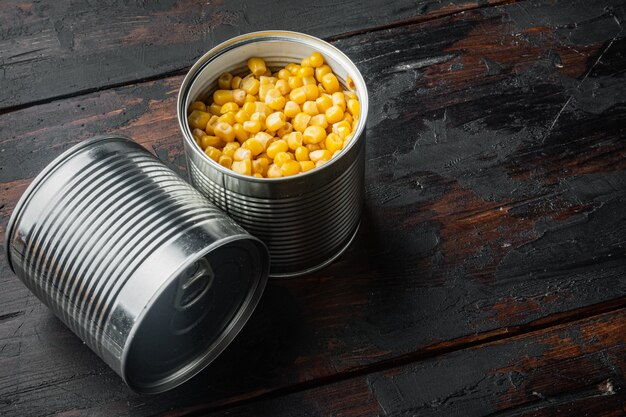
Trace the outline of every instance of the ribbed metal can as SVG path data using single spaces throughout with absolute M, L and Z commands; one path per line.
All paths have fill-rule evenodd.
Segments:
M 54 160 L 33 182 L 17 204 L 7 227 L 5 246 L 9 265 L 26 286 L 136 391 L 148 393 L 160 392 L 175 387 L 193 376 L 214 359 L 238 333 L 256 306 L 267 281 L 269 255 L 263 243 L 245 231 L 160 161 L 138 144 L 125 137 L 108 136 L 95 138 L 76 145 Z
M 267 245 L 271 256 L 270 277 L 286 277 L 306 274 L 326 266 L 345 251 L 357 233 L 363 205 L 364 193 L 365 126 L 368 112 L 368 98 L 366 86 L 362 76 L 352 61 L 335 47 L 320 39 L 300 33 L 283 31 L 267 31 L 247 34 L 229 40 L 212 49 L 197 61 L 189 71 L 180 88 L 177 107 L 179 124 L 183 134 L 185 151 L 192 184 L 240 225 Z M 187 108 L 195 100 L 210 101 L 212 94 L 217 88 L 217 80 L 222 73 L 231 72 L 234 76 L 247 74 L 246 61 L 251 57 L 262 57 L 273 71 L 309 56 L 315 51 L 320 52 L 336 74 L 344 89 L 350 76 L 361 105 L 361 115 L 352 139 L 339 155 L 320 167 L 295 176 L 280 178 L 257 178 L 240 174 L 224 167 L 212 160 L 197 146 L 187 122 Z

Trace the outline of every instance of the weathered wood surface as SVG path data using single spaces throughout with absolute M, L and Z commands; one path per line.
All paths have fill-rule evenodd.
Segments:
M 109 86 L 180 71 L 186 68 L 212 47 L 238 34 L 261 30 L 295 30 L 326 38 L 362 31 L 369 28 L 426 19 L 456 11 L 482 7 L 507 0 L 472 1 L 468 0 L 420 0 L 410 3 L 400 0 L 375 0 L 359 2 L 323 0 L 307 5 L 284 0 L 272 2 L 237 0 L 222 1 L 170 0 L 129 1 L 55 1 L 9 0 L 0 2 L 0 92 L 0 110 L 80 92 L 91 91 Z
M 371 112 L 368 125 L 366 210 L 360 235 L 348 253 L 326 270 L 302 279 L 272 282 L 250 324 L 219 360 L 189 383 L 169 393 L 153 397 L 133 395 L 111 371 L 37 301 L 10 272 L 3 258 L 0 265 L 0 415 L 91 415 L 100 410 L 107 415 L 149 415 L 177 408 L 189 411 L 221 407 L 298 384 L 320 384 L 351 372 L 364 372 L 404 358 L 411 361 L 431 355 L 626 305 L 626 109 L 624 5 L 617 2 L 560 1 L 548 4 L 528 2 L 468 12 L 416 24 L 358 34 L 334 42 L 357 63 L 370 87 Z M 0 115 L 0 224 L 3 231 L 13 206 L 33 176 L 60 152 L 90 135 L 114 131 L 130 135 L 182 172 L 184 163 L 175 114 L 175 98 L 183 76 L 170 77 L 52 102 Z M 428 378 L 438 377 L 435 367 Z

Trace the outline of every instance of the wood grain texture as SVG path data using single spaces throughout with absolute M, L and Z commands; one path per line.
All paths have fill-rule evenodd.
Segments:
M 409 416 L 432 417 L 438 416 L 491 417 L 622 416 L 626 411 L 626 310 L 622 310 L 556 328 L 456 352 L 410 365 L 399 367 L 280 397 L 204 415 L 211 416 L 256 416 L 260 415 L 283 416 Z M 170 416 L 198 415 L 189 410 L 182 410 L 164 414 Z
M 179 71 L 188 67 L 203 54 L 217 44 L 239 34 L 260 30 L 295 30 L 326 38 L 366 30 L 374 26 L 399 24 L 500 2 L 504 0 L 473 1 L 469 0 L 420 0 L 409 3 L 398 0 L 379 0 L 364 2 L 326 0 L 312 4 L 282 0 L 261 2 L 240 0 L 232 1 L 162 0 L 140 1 L 35 1 L 9 0 L 0 3 L 0 91 L 0 110 L 53 98 Z
M 624 5 L 597 1 L 562 1 L 546 4 L 537 1 L 478 10 L 431 21 L 355 35 L 334 42 L 358 64 L 370 88 L 371 112 L 368 121 L 366 210 L 358 240 L 342 258 L 327 269 L 302 279 L 271 282 L 250 324 L 217 362 L 189 383 L 169 393 L 153 397 L 133 395 L 112 372 L 38 302 L 9 271 L 4 258 L 0 262 L 0 414 L 25 416 L 58 415 L 151 415 L 179 407 L 191 411 L 226 405 L 299 383 L 321 379 L 403 357 L 453 348 L 489 335 L 505 335 L 512 329 L 590 306 L 623 303 L 626 298 L 626 109 Z M 182 173 L 184 162 L 175 113 L 175 99 L 182 75 L 30 107 L 0 116 L 0 223 L 3 229 L 16 202 L 32 177 L 58 154 L 88 136 L 110 132 L 129 134 Z

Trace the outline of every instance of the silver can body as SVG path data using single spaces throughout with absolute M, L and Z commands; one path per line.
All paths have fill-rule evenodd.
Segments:
M 264 245 L 245 231 L 141 146 L 127 138 L 110 136 L 94 138 L 75 146 L 53 161 L 33 182 L 18 203 L 8 224 L 5 245 L 10 266 L 27 287 L 136 391 L 150 393 L 165 391 L 189 379 L 214 359 L 237 334 L 256 306 L 266 283 L 269 256 Z
M 357 232 L 363 207 L 364 189 L 365 128 L 368 109 L 368 99 L 366 85 L 356 66 L 340 51 L 326 42 L 311 36 L 293 32 L 274 31 L 251 33 L 234 38 L 212 49 L 193 66 L 182 83 L 178 100 L 178 117 L 184 140 L 185 151 L 192 184 L 245 229 L 263 241 L 269 247 L 271 258 L 270 277 L 285 277 L 302 275 L 320 269 L 334 260 L 348 247 Z M 223 167 L 212 160 L 197 146 L 187 122 L 187 107 L 195 100 L 210 101 L 220 75 L 227 71 L 239 76 L 247 73 L 246 60 L 251 57 L 262 57 L 273 70 L 311 55 L 315 51 L 320 51 L 345 88 L 349 76 L 352 80 L 361 105 L 361 116 L 349 145 L 337 156 L 323 166 L 302 174 L 283 178 L 256 178 L 240 174 Z

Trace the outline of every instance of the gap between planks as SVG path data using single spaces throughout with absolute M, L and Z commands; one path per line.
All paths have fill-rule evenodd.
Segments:
M 460 14 L 465 12 L 488 8 L 501 6 L 524 2 L 529 0 L 497 0 L 485 4 L 469 3 L 463 8 L 438 11 L 426 16 L 418 16 L 397 22 L 356 31 L 349 32 L 324 38 L 328 42 L 332 42 L 353 36 L 406 26 L 428 22 Z M 181 68 L 161 73 L 146 77 L 115 83 L 113 83 L 98 87 L 83 89 L 70 93 L 33 101 L 0 109 L 0 116 L 4 115 L 17 111 L 40 105 L 52 103 L 56 101 L 68 99 L 115 88 L 119 88 L 148 82 L 161 80 L 167 78 L 186 74 L 190 67 L 189 65 Z
M 191 417 L 205 415 L 206 413 L 222 411 L 259 401 L 273 399 L 340 382 L 395 368 L 409 365 L 413 363 L 462 350 L 492 345 L 514 338 L 566 326 L 574 322 L 589 319 L 626 308 L 626 297 L 622 297 L 613 300 L 564 312 L 556 313 L 522 325 L 508 326 L 497 329 L 431 345 L 414 352 L 336 374 L 314 379 L 240 398 L 234 398 L 233 401 L 213 406 L 202 407 L 202 405 L 192 406 L 188 412 L 182 411 L 180 416 Z

